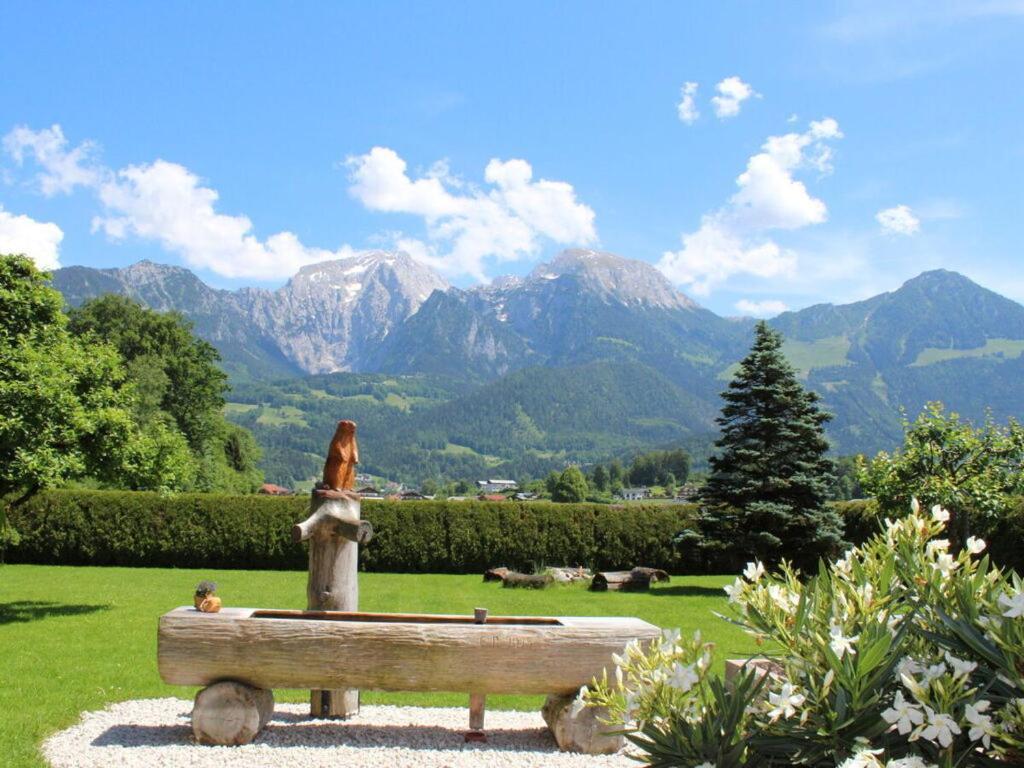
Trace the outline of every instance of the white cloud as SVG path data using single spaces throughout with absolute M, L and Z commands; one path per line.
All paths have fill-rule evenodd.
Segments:
M 681 99 L 677 107 L 679 120 L 689 125 L 693 124 L 699 117 L 699 112 L 696 106 L 695 99 L 699 86 L 697 82 L 688 81 L 684 83 L 681 89 Z
M 743 101 L 757 95 L 751 86 L 743 81 L 737 76 L 732 76 L 724 79 L 715 86 L 718 94 L 711 99 L 717 117 L 724 118 L 734 117 L 739 114 Z
M 451 275 L 465 274 L 485 280 L 485 260 L 510 261 L 527 259 L 537 255 L 542 237 L 566 245 L 584 245 L 597 241 L 593 209 L 577 201 L 575 191 L 569 183 L 541 179 L 534 181 L 532 167 L 523 159 L 491 160 L 485 168 L 484 179 L 491 188 L 481 189 L 451 177 L 445 164 L 436 164 L 431 171 L 419 178 L 410 178 L 405 161 L 393 149 L 375 146 L 369 153 L 348 158 L 351 179 L 350 194 L 370 210 L 410 214 L 423 218 L 427 234 L 426 242 L 403 234 L 395 242 L 414 256 Z
M 9 213 L 0 206 L 0 254 L 24 254 L 30 257 L 40 269 L 51 270 L 59 267 L 59 246 L 64 236 L 60 227 L 53 223 L 37 221 L 25 215 L 17 215 Z
M 826 142 L 842 138 L 837 121 L 828 118 L 811 122 L 806 132 L 768 137 L 760 152 L 749 158 L 745 171 L 736 178 L 738 190 L 723 207 L 703 217 L 698 231 L 682 235 L 682 250 L 665 253 L 657 265 L 668 278 L 700 295 L 707 295 L 714 286 L 737 274 L 749 274 L 764 278 L 794 274 L 797 262 L 797 254 L 783 248 L 765 235 L 771 230 L 795 230 L 827 220 L 827 207 L 823 201 L 812 196 L 803 182 L 793 177 L 797 171 L 812 169 L 824 174 L 831 172 L 831 150 Z
M 2 145 L 20 167 L 24 162 L 26 155 L 32 155 L 43 170 L 37 178 L 41 191 L 48 197 L 60 193 L 69 193 L 77 186 L 93 186 L 98 183 L 104 172 L 94 161 L 95 145 L 91 142 L 85 142 L 72 149 L 68 149 L 68 143 L 59 124 L 35 132 L 26 126 L 17 126 L 4 137 Z
M 252 234 L 252 222 L 244 215 L 232 216 L 216 212 L 217 191 L 201 185 L 200 178 L 179 164 L 158 160 L 152 163 L 124 168 L 98 188 L 99 197 L 109 215 L 96 217 L 92 227 L 117 240 L 132 236 L 158 241 L 165 249 L 179 254 L 187 264 L 228 277 L 247 277 L 266 279 L 293 275 L 303 265 L 353 255 L 353 250 L 346 245 L 335 251 L 304 246 L 293 232 L 284 231 L 274 234 L 262 241 Z
M 73 191 L 78 185 L 93 190 L 105 208 L 103 214 L 94 218 L 92 227 L 117 240 L 133 236 L 157 241 L 168 251 L 179 254 L 188 265 L 229 277 L 271 279 L 290 276 L 302 266 L 355 253 L 347 244 L 335 251 L 304 246 L 293 232 L 283 231 L 261 240 L 252 233 L 252 223 L 246 216 L 221 214 L 215 208 L 219 196 L 216 190 L 202 185 L 200 178 L 183 166 L 162 160 L 127 167 L 115 172 L 94 160 L 94 145 L 88 141 L 71 149 L 59 125 L 38 131 L 20 126 L 4 137 L 3 146 L 20 165 L 30 156 L 41 167 L 37 179 L 44 195 Z
M 920 221 L 907 205 L 902 204 L 879 211 L 874 218 L 881 225 L 883 233 L 894 235 L 912 235 L 920 232 Z
M 764 300 L 758 301 L 743 299 L 735 303 L 736 309 L 740 311 L 744 316 L 750 316 L 760 318 L 765 318 L 774 316 L 786 311 L 788 308 L 784 302 L 777 300 Z

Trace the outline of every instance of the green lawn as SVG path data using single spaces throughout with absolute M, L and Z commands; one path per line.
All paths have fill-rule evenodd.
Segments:
M 36 748 L 48 734 L 74 723 L 81 711 L 100 708 L 106 703 L 133 698 L 168 696 L 192 697 L 195 690 L 164 685 L 158 677 L 155 662 L 157 617 L 171 608 L 190 603 L 193 588 L 203 577 L 215 580 L 226 605 L 290 608 L 304 608 L 306 573 L 298 572 L 181 570 L 0 565 L 0 763 L 7 768 L 43 765 Z M 492 614 L 549 615 L 634 615 L 663 627 L 678 627 L 688 633 L 698 628 L 719 646 L 719 659 L 753 653 L 753 644 L 742 632 L 711 614 L 726 609 L 722 588 L 731 577 L 681 577 L 646 594 L 592 593 L 577 587 L 559 587 L 545 591 L 509 590 L 472 576 L 393 574 L 362 574 L 360 578 L 361 608 L 372 611 L 471 613 L 474 607 L 486 606 Z M 465 705 L 465 696 L 452 694 L 397 694 L 365 693 L 363 702 L 432 705 Z M 540 708 L 538 697 L 488 697 L 489 708 Z M 274 691 L 277 701 L 303 701 L 303 691 Z

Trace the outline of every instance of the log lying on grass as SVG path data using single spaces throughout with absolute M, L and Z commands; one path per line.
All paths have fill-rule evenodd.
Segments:
M 629 571 L 616 571 L 600 572 L 595 575 L 591 584 L 591 589 L 595 591 L 643 591 L 649 589 L 650 584 L 662 581 L 669 581 L 670 577 L 666 571 L 658 569 L 642 567 L 636 567 Z
M 549 587 L 555 582 L 551 575 L 546 573 L 538 574 L 525 574 L 514 572 L 509 572 L 503 580 L 503 587 L 508 588 L 522 588 L 543 589 Z
M 511 571 L 506 567 L 498 567 L 494 568 L 491 568 L 485 571 L 483 575 L 483 582 L 498 581 L 503 581 Z

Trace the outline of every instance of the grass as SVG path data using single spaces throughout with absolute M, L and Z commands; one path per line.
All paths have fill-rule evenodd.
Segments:
M 268 406 L 261 406 L 260 410 L 260 414 L 257 418 L 257 423 L 262 425 L 275 427 L 294 426 L 307 427 L 308 423 L 305 420 L 303 411 L 294 406 L 286 405 L 276 407 Z
M 783 346 L 783 352 L 793 367 L 797 369 L 801 376 L 806 378 L 812 368 L 817 368 L 849 365 L 847 357 L 850 347 L 850 340 L 844 336 L 824 337 L 812 342 L 806 342 L 794 340 L 786 340 Z
M 162 684 L 156 670 L 156 618 L 176 606 L 189 604 L 195 584 L 206 577 L 215 581 L 226 605 L 289 608 L 305 608 L 305 572 L 218 571 L 0 565 L 0 746 L 1 763 L 7 768 L 44 766 L 36 750 L 45 737 L 76 722 L 81 712 L 126 699 L 173 696 L 191 698 L 196 690 Z M 679 627 L 687 634 L 699 629 L 718 645 L 720 659 L 754 653 L 752 640 L 711 612 L 726 609 L 722 588 L 731 577 L 680 577 L 647 593 L 592 593 L 579 586 L 558 587 L 542 591 L 505 589 L 471 575 L 360 574 L 361 609 L 372 611 L 470 613 L 475 606 L 486 606 L 492 614 L 637 616 L 662 627 Z M 466 706 L 464 694 L 364 693 L 364 703 L 416 704 L 423 706 Z M 541 698 L 526 696 L 488 696 L 489 708 L 540 708 Z M 304 691 L 274 691 L 277 701 L 305 701 Z
M 912 367 L 918 367 L 954 359 L 984 357 L 1000 357 L 1006 359 L 1012 359 L 1020 357 L 1024 352 L 1024 340 L 1017 340 L 1002 338 L 988 338 L 983 346 L 971 349 L 927 348 L 921 351 L 913 363 Z

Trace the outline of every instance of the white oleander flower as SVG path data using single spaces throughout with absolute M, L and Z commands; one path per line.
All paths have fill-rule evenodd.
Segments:
M 669 686 L 685 693 L 691 689 L 699 680 L 699 676 L 695 671 L 693 665 L 683 665 L 677 662 L 674 666 L 672 672 L 668 677 L 666 681 Z
M 897 691 L 891 707 L 881 713 L 882 718 L 891 725 L 890 730 L 896 730 L 901 735 L 906 735 L 912 731 L 914 727 L 922 725 L 924 721 L 924 713 L 918 706 L 906 700 L 901 691 Z
M 585 698 L 588 693 L 588 687 L 585 685 L 580 688 L 576 697 L 568 709 L 570 717 L 574 718 L 580 714 L 586 705 Z
M 662 633 L 661 650 L 667 653 L 671 653 L 676 650 L 680 639 L 680 629 L 663 629 Z
M 972 536 L 967 539 L 965 544 L 965 548 L 971 555 L 977 555 L 981 553 L 985 550 L 987 545 L 985 540 Z
M 856 750 L 853 756 L 839 764 L 838 768 L 882 768 L 882 764 L 878 756 L 885 751 L 881 749 L 872 749 L 867 745 Z
M 950 513 L 940 505 L 936 504 L 931 508 L 931 516 L 934 521 L 946 523 L 950 518 Z
M 909 740 L 913 741 L 919 737 L 945 748 L 949 747 L 955 736 L 961 733 L 960 727 L 950 714 L 942 712 L 936 712 L 925 705 L 927 716 L 927 725 L 919 728 L 912 734 Z
M 1002 616 L 1008 618 L 1019 618 L 1024 616 L 1024 590 L 1011 596 L 1006 593 L 1001 594 L 998 600 L 998 604 L 1008 609 L 1002 613 Z
M 926 551 L 929 555 L 933 555 L 937 552 L 943 552 L 948 551 L 950 544 L 948 539 L 932 539 L 926 545 Z
M 969 704 L 965 707 L 965 718 L 971 725 L 968 735 L 972 741 L 981 740 L 986 749 L 990 747 L 992 735 L 996 733 L 990 715 L 983 714 L 989 709 L 991 702 L 984 700 L 980 700 L 973 705 Z
M 849 577 L 852 571 L 852 559 L 854 554 L 853 550 L 848 550 L 842 559 L 836 560 L 834 564 L 835 570 L 844 576 Z
M 740 602 L 739 598 L 743 591 L 745 586 L 745 583 L 742 578 L 737 577 L 734 583 L 723 588 L 723 590 L 729 597 L 729 603 L 736 603 Z
M 769 693 L 769 717 L 774 722 L 781 717 L 786 718 L 793 717 L 805 701 L 805 696 L 797 692 L 795 686 L 786 682 L 778 693 Z
M 953 571 L 959 567 L 959 563 L 949 554 L 944 552 L 938 555 L 935 562 L 932 564 L 932 568 L 940 572 L 944 578 L 948 578 Z
M 911 506 L 911 510 L 916 516 L 920 511 L 920 503 L 916 497 L 912 497 L 910 505 Z
M 896 672 L 898 676 L 909 675 L 917 675 L 922 673 L 925 669 L 917 661 L 908 656 L 904 656 L 896 666 Z
M 799 603 L 799 598 L 791 591 L 776 584 L 771 584 L 768 589 L 769 596 L 776 605 L 782 610 L 788 612 L 794 611 L 797 607 Z
M 754 561 L 752 562 L 748 562 L 743 572 L 743 576 L 750 582 L 757 582 L 765 575 L 766 571 L 762 561 Z
M 856 655 L 856 651 L 853 647 L 853 643 L 859 639 L 859 635 L 855 635 L 847 636 L 843 635 L 843 628 L 837 624 L 830 627 L 830 646 L 833 651 L 840 659 L 847 653 L 851 655 Z
M 706 761 L 696 766 L 695 768 L 716 768 L 716 767 L 713 763 L 709 762 Z
M 886 763 L 885 768 L 937 768 L 932 764 L 926 763 L 923 758 L 916 756 L 908 756 L 901 758 L 891 760 Z
M 931 681 L 947 673 L 947 668 L 945 663 L 940 662 L 929 666 L 922 671 L 923 679 L 923 683 L 926 685 L 930 685 Z
M 948 651 L 944 654 L 946 659 L 952 669 L 954 676 L 969 676 L 977 667 L 977 663 L 972 661 L 963 660 L 953 656 Z

